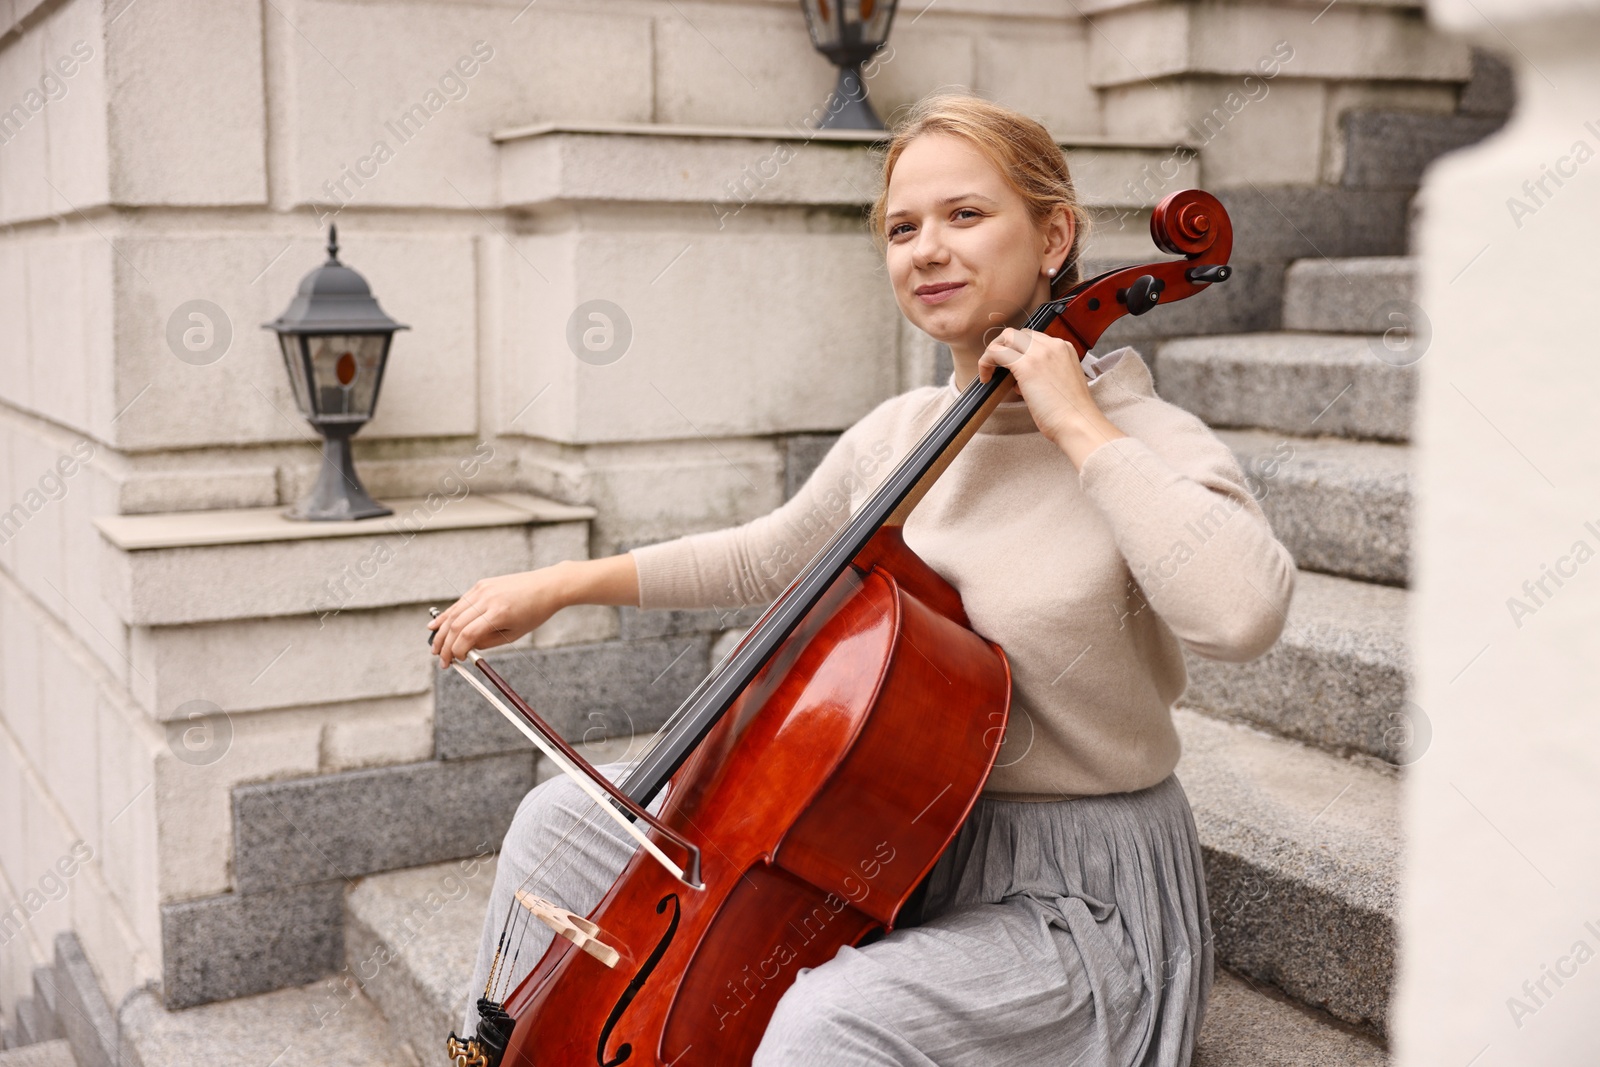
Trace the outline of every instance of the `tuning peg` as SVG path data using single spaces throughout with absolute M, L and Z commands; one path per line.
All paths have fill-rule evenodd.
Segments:
M 1138 316 L 1147 312 L 1159 302 L 1160 294 L 1165 286 L 1163 281 L 1151 275 L 1141 275 L 1130 286 L 1117 292 L 1117 300 L 1126 306 L 1130 315 Z
M 1186 277 L 1189 282 L 1195 284 L 1221 282 L 1228 280 L 1232 274 L 1231 266 L 1224 264 L 1195 267 L 1190 269 L 1186 273 Z

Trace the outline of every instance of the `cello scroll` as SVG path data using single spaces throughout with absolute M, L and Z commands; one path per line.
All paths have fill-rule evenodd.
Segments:
M 1214 283 L 1228 280 L 1233 270 L 1228 265 L 1233 243 L 1233 229 L 1227 211 L 1215 196 L 1192 188 L 1170 194 L 1157 205 L 1151 216 L 1151 237 L 1160 250 L 1186 258 L 1121 268 L 1090 278 L 1047 306 L 1056 312 L 1041 331 L 1073 344 L 1081 359 L 1112 323 L 1125 314 L 1141 315 L 1159 303 L 1169 303 L 1192 296 Z

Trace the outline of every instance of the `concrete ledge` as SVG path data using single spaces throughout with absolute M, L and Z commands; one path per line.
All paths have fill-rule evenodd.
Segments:
M 1216 433 L 1233 450 L 1278 538 L 1289 548 L 1300 568 L 1391 584 L 1408 582 L 1412 487 L 1410 447 L 1403 445 L 1329 438 L 1307 439 L 1259 430 L 1223 430 Z
M 597 514 L 594 508 L 561 503 L 522 493 L 476 494 L 450 501 L 441 494 L 434 495 L 448 503 L 441 506 L 432 497 L 382 501 L 396 513 L 390 517 L 353 521 L 308 522 L 288 519 L 280 506 L 204 511 L 95 517 L 94 524 L 114 547 L 127 551 L 368 536 L 382 532 L 403 534 L 415 531 L 405 523 L 417 511 L 428 517 L 418 528 L 433 531 L 588 520 Z
M 849 133 L 823 135 L 816 131 L 629 124 L 579 124 L 545 123 L 498 133 L 502 207 L 525 209 L 558 202 L 706 203 L 708 219 L 747 204 L 862 206 L 876 189 L 878 166 L 868 149 L 882 135 Z M 1158 199 L 1136 185 L 1145 169 L 1172 156 L 1174 144 L 1085 136 L 1062 142 L 1080 194 L 1088 206 L 1150 206 Z M 1199 184 L 1198 165 L 1186 166 L 1182 182 Z
M 1296 49 L 1285 69 L 1290 77 L 1336 81 L 1465 82 L 1472 71 L 1468 46 L 1442 33 L 1414 14 L 1418 5 L 1408 0 L 1366 0 L 1334 6 L 1321 17 L 1307 5 L 1266 2 L 1203 5 L 1140 3 L 1099 0 L 1084 13 L 1095 13 L 1095 33 L 1090 35 L 1089 83 L 1097 89 L 1137 81 L 1201 75 L 1260 75 L 1260 59 L 1279 40 L 1290 40 Z
M 1157 362 L 1157 386 L 1160 396 L 1198 415 L 1211 426 L 1270 429 L 1301 436 L 1324 434 L 1401 441 L 1409 439 L 1418 377 L 1416 365 L 1395 366 L 1380 360 L 1374 351 L 1375 339 L 1340 335 L 1286 334 L 1230 335 L 1170 341 L 1160 346 Z
M 303 984 L 335 971 L 342 957 L 342 882 L 327 882 L 264 893 L 232 894 L 161 906 L 164 1005 L 177 1009 Z M 152 1063 L 163 1064 L 174 1061 L 159 1058 Z
M 1192 1067 L 1387 1067 L 1389 1059 L 1381 1043 L 1322 1014 L 1293 1003 L 1276 990 L 1218 968 Z
M 1416 260 L 1410 257 L 1384 256 L 1333 260 L 1305 259 L 1290 265 L 1285 281 L 1283 324 L 1287 330 L 1338 333 L 1381 334 L 1401 323 L 1388 314 L 1415 300 Z
M 394 1038 L 384 1018 L 359 990 L 327 982 L 316 983 L 181 1011 L 167 1011 L 155 996 L 146 992 L 135 994 L 120 1009 L 123 1063 L 132 1067 L 292 1067 L 309 1064 L 349 1067 L 416 1067 L 418 1059 Z M 427 1063 L 442 1062 L 437 1052 Z
M 522 753 L 447 764 L 435 761 L 239 787 L 234 790 L 234 882 L 243 901 L 263 892 L 335 880 L 476 854 L 494 846 L 503 838 L 518 803 L 533 785 L 534 760 L 530 745 Z
M 1219 963 L 1277 986 L 1299 1000 L 1324 1009 L 1340 1019 L 1380 1033 L 1386 1029 L 1396 950 L 1396 897 L 1400 858 L 1399 783 L 1395 778 L 1301 745 L 1179 708 L 1174 715 L 1184 747 L 1177 774 L 1190 801 L 1205 854 L 1208 895 Z
M 152 516 L 129 516 L 113 530 L 145 546 L 128 550 L 105 544 L 102 559 L 106 599 L 121 620 L 133 626 L 158 626 L 294 615 L 325 615 L 343 611 L 453 601 L 479 577 L 525 570 L 589 554 L 587 519 L 546 520 L 528 509 L 488 504 L 488 512 L 472 512 L 474 497 L 443 505 L 429 523 L 416 526 L 365 525 L 324 537 L 317 532 L 265 530 L 266 540 L 240 540 L 237 528 L 264 516 L 220 520 L 234 531 L 206 530 L 206 515 L 162 516 L 186 528 L 179 532 L 127 528 Z M 456 508 L 485 522 L 454 524 L 450 513 Z M 193 539 L 193 544 L 175 543 L 181 536 Z
M 1360 753 L 1398 764 L 1413 762 L 1424 750 L 1429 738 L 1409 719 L 1406 700 L 1410 682 L 1411 660 L 1405 641 L 1406 593 L 1402 590 L 1302 571 L 1297 575 L 1295 593 L 1283 637 L 1264 657 L 1246 664 L 1224 663 L 1188 655 L 1189 684 L 1182 702 L 1220 717 L 1241 720 L 1339 755 Z

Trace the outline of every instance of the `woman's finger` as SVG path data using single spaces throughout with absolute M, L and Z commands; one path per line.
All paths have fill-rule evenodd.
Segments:
M 487 591 L 487 579 L 480 579 L 471 586 L 468 591 L 460 596 L 431 621 L 441 628 L 467 608 L 479 603 Z
M 460 613 L 466 600 L 465 596 L 453 603 L 438 615 L 431 619 L 429 624 L 435 631 L 430 647 L 433 654 L 437 654 L 441 651 L 450 631 L 452 622 Z
M 988 346 L 980 357 L 979 366 L 980 380 L 987 381 L 994 367 L 1012 367 L 1023 355 L 1015 343 L 1014 338 L 1016 332 L 1008 327 Z
M 452 620 L 447 633 L 443 627 L 440 632 L 445 634 L 439 653 L 443 661 L 441 666 L 448 667 L 452 660 L 462 658 L 473 647 L 469 644 L 460 648 L 462 634 L 473 621 L 484 614 L 486 609 L 483 605 L 475 603 L 469 605 Z
M 510 638 L 510 631 L 500 623 L 495 613 L 486 611 L 467 624 L 458 636 L 452 650 L 457 658 L 464 658 L 474 649 L 488 649 L 507 643 Z

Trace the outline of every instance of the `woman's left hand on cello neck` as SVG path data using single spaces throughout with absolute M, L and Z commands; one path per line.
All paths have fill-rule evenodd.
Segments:
M 980 357 L 977 370 L 979 380 L 988 381 L 996 366 L 1005 367 L 1013 376 L 1013 391 L 1020 393 L 1041 433 L 1064 451 L 1078 470 L 1094 450 L 1108 441 L 1127 436 L 1104 415 L 1092 395 L 1077 353 L 1070 343 L 1044 333 L 1008 327 L 996 336 Z

